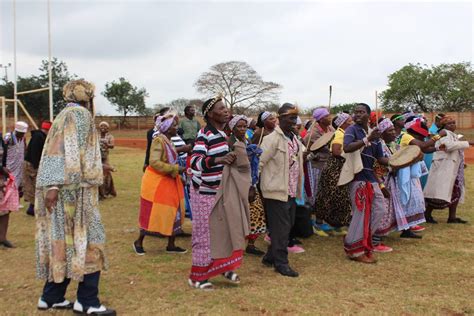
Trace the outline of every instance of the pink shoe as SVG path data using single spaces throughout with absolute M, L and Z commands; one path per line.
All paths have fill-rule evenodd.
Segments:
M 293 253 L 302 253 L 306 251 L 301 247 L 297 245 L 295 245 L 291 247 L 287 247 L 288 252 Z
M 418 225 L 412 227 L 409 229 L 413 232 L 421 232 L 425 230 L 425 227 Z
M 393 248 L 392 248 L 381 243 L 381 244 L 378 245 L 374 247 L 373 251 L 376 252 L 381 253 L 385 253 L 392 252 L 393 250 Z
M 266 242 L 269 244 L 271 243 L 271 238 L 267 235 L 265 235 L 264 240 Z

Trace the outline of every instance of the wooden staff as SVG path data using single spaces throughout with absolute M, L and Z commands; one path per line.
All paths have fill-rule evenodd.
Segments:
M 332 90 L 332 85 L 330 85 L 329 88 L 329 99 L 328 108 L 330 112 L 331 106 Z
M 376 120 L 376 125 L 378 125 L 379 116 L 378 113 L 378 94 L 376 89 L 375 94 L 375 104 Z

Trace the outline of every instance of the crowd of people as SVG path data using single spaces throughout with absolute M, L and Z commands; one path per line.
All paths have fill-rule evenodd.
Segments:
M 315 109 L 311 120 L 301 122 L 298 106 L 286 102 L 274 113 L 264 111 L 255 119 L 230 112 L 220 95 L 205 101 L 200 109 L 205 123 L 203 128 L 195 116 L 196 108 L 187 106 L 182 120 L 174 109 L 164 108 L 154 117 L 155 125 L 147 134 L 148 141 L 140 191 L 139 234 L 132 247 L 136 254 L 145 256 L 144 242 L 145 236 L 156 235 L 168 238 L 166 253 L 181 254 L 189 251 L 176 244 L 176 236 L 191 236 L 192 261 L 188 279 L 189 286 L 202 290 L 213 290 L 212 277 L 220 276 L 235 284 L 242 282 L 236 270 L 241 266 L 244 254 L 262 257 L 262 264 L 285 276 L 297 278 L 300 274 L 289 265 L 288 253 L 301 253 L 305 250 L 299 238 L 315 234 L 320 237 L 345 236 L 341 245 L 349 259 L 362 263 L 376 263 L 374 252 L 384 253 L 392 251 L 383 238 L 394 231 L 400 232 L 400 238 L 422 239 L 423 223 L 438 224 L 432 210 L 449 208 L 448 224 L 465 224 L 465 220 L 456 216 L 457 205 L 464 199 L 464 150 L 474 144 L 456 133 L 455 118 L 439 113 L 429 129 L 425 118 L 411 111 L 386 117 L 376 115 L 366 103 L 355 104 L 352 113 L 339 113 L 333 117 L 325 106 Z M 38 303 L 38 309 L 72 309 L 77 313 L 115 316 L 115 311 L 101 304 L 98 295 L 100 272 L 106 269 L 105 234 L 99 210 L 99 200 L 116 195 L 108 152 L 115 146 L 106 121 L 95 126 L 93 116 L 94 85 L 82 79 L 69 82 L 62 91 L 67 104 L 53 122 L 43 121 L 40 129 L 33 131 L 27 147 L 25 139 L 29 125 L 18 121 L 13 132 L 2 137 L 2 165 L 0 183 L 0 245 L 14 247 L 6 238 L 9 213 L 19 209 L 21 195 L 29 204 L 27 214 L 36 216 L 36 269 L 38 277 L 46 281 Z M 73 303 L 64 298 L 70 280 L 78 280 L 77 300 Z M 261 235 L 268 244 L 267 250 L 259 249 L 254 243 Z M 192 233 L 183 232 L 184 217 L 192 220 Z
M 474 143 L 462 140 L 455 132 L 456 126 L 455 118 L 439 113 L 429 130 L 426 118 L 411 111 L 381 118 L 366 104 L 357 104 L 351 113 L 338 113 L 333 118 L 326 107 L 315 108 L 312 119 L 302 123 L 296 105 L 284 103 L 276 113 L 261 112 L 255 120 L 242 115 L 232 115 L 221 97 L 214 97 L 204 103 L 201 110 L 205 123 L 203 129 L 194 117 L 195 109 L 185 108 L 186 121 L 180 121 L 174 109 L 164 108 L 156 118 L 156 126 L 150 134 L 141 191 L 140 237 L 132 246 L 138 255 L 145 255 L 142 241 L 147 232 L 169 237 L 168 252 L 184 253 L 188 250 L 173 245 L 174 237 L 182 232 L 181 227 L 186 214 L 192 218 L 192 266 L 188 281 L 190 286 L 200 289 L 213 289 L 211 278 L 220 275 L 237 284 L 241 280 L 235 271 L 241 265 L 244 254 L 262 256 L 262 263 L 285 276 L 296 277 L 300 274 L 289 266 L 288 253 L 301 253 L 305 251 L 299 237 L 307 237 L 314 233 L 320 237 L 344 236 L 343 247 L 349 259 L 363 263 L 376 263 L 373 252 L 386 253 L 394 250 L 384 243 L 384 237 L 395 231 L 400 232 L 400 238 L 422 239 L 423 222 L 437 224 L 432 209 L 450 208 L 448 223 L 467 223 L 456 215 L 457 204 L 464 198 L 464 150 Z M 254 241 L 262 234 L 269 245 L 265 252 L 257 248 Z M 184 151 L 186 162 L 177 163 L 177 157 Z M 152 163 L 150 153 L 157 153 Z M 443 185 L 438 184 L 443 176 Z

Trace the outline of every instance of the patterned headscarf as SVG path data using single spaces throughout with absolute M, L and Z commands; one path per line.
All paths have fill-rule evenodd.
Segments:
M 63 96 L 65 101 L 77 103 L 82 102 L 88 102 L 93 99 L 94 95 L 95 87 L 92 83 L 88 82 L 83 79 L 74 80 L 67 83 L 63 88 Z
M 266 111 L 262 113 L 261 118 L 262 122 L 263 122 L 269 117 L 272 115 L 270 112 Z
M 389 129 L 390 128 L 394 126 L 391 120 L 387 118 L 384 118 L 378 125 L 378 130 L 382 133 Z
M 26 133 L 28 129 L 28 124 L 25 122 L 21 121 L 17 121 L 15 124 L 15 131 L 21 133 Z
M 156 138 L 158 135 L 166 133 L 172 125 L 177 115 L 168 113 L 162 116 L 158 116 L 155 121 L 154 133 L 153 134 L 152 138 Z
M 320 122 L 319 121 L 330 114 L 327 108 L 323 107 L 319 108 L 318 108 L 313 111 L 313 117 L 316 121 Z
M 236 115 L 230 120 L 228 124 L 231 131 L 232 130 L 233 130 L 235 126 L 240 120 L 244 120 L 248 126 L 249 119 L 244 115 Z
M 350 115 L 346 113 L 342 112 L 340 113 L 338 113 L 334 122 L 334 123 L 338 128 L 346 122 L 350 117 Z

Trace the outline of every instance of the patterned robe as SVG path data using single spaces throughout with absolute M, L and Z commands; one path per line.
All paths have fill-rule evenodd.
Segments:
M 85 274 L 89 274 L 106 268 L 106 260 L 104 252 L 105 232 L 101 220 L 98 205 L 98 188 L 103 182 L 100 148 L 97 133 L 91 113 L 85 108 L 76 104 L 70 103 L 55 119 L 47 137 L 38 171 L 36 193 L 36 241 L 37 277 L 58 283 L 69 277 L 80 282 Z M 51 214 L 46 210 L 44 199 L 48 189 L 53 186 L 59 187 L 57 204 Z

